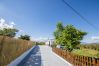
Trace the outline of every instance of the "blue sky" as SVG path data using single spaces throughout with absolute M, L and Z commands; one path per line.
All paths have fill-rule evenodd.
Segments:
M 99 38 L 98 30 L 96 30 L 88 24 L 77 15 L 67 6 L 61 1 L 63 0 L 0 0 L 0 17 L 1 17 L 7 20 L 8 21 L 14 21 L 16 25 L 19 29 L 24 30 L 22 31 L 32 36 L 33 39 L 41 39 L 46 38 L 50 37 L 48 38 L 53 38 L 52 33 L 53 35 L 53 33 L 56 28 L 56 26 L 57 22 L 61 21 L 64 25 L 71 24 L 72 24 L 79 29 L 84 31 L 88 32 L 88 35 L 84 38 L 83 42 L 89 42 L 93 41 L 92 39 L 93 37 L 97 39 Z M 64 0 L 66 1 L 74 8 L 79 12 L 93 24 L 98 28 L 99 28 L 99 21 L 98 23 L 99 19 L 99 0 Z

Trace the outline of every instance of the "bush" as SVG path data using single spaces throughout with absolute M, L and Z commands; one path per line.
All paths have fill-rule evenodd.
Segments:
M 36 42 L 37 45 L 45 45 L 45 43 L 43 42 Z
M 28 40 L 30 40 L 30 36 L 28 35 L 20 35 L 19 39 Z

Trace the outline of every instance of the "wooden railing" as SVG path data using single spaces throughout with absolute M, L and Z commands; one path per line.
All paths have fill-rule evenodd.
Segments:
M 53 53 L 54 52 L 63 58 L 67 61 L 74 65 L 75 66 L 99 66 L 99 58 L 95 58 L 82 56 L 75 55 L 67 51 L 57 48 L 52 48 Z

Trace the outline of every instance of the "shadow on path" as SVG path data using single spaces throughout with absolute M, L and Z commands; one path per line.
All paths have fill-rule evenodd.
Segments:
M 41 59 L 41 54 L 39 46 L 35 46 L 25 58 L 16 66 L 42 66 Z

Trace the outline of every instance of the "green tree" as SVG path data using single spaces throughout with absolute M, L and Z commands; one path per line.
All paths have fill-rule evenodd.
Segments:
M 58 22 L 57 25 L 57 27 L 54 33 L 55 38 L 56 40 L 54 41 L 58 44 L 62 44 L 61 43 L 62 32 L 64 29 L 64 28 L 61 22 Z
M 16 37 L 15 36 L 18 31 L 17 29 L 5 28 L 2 30 L 0 30 L 0 35 L 12 37 Z
M 20 35 L 19 39 L 28 40 L 30 40 L 30 36 L 28 35 Z
M 64 29 L 62 31 L 58 31 L 58 28 L 57 29 L 54 33 L 55 39 L 57 44 L 64 44 L 64 48 L 70 51 L 72 51 L 75 47 L 76 49 L 77 45 L 79 45 L 81 40 L 83 39 L 84 35 L 88 34 L 87 33 L 77 29 L 72 25 L 68 25 L 62 28 Z M 58 25 L 56 26 L 58 27 Z M 59 24 L 59 23 L 58 22 L 58 24 Z M 57 36 L 58 36 L 58 37 L 57 38 Z

